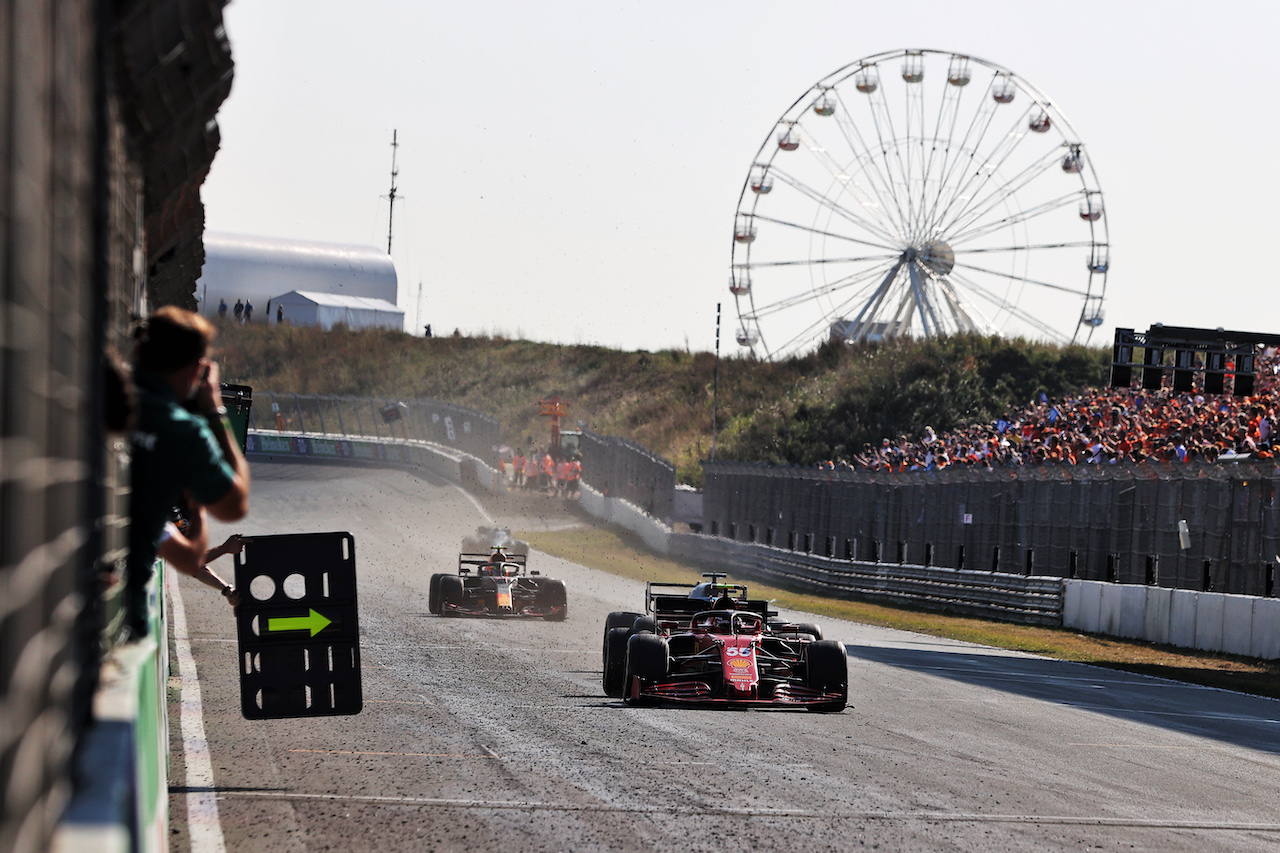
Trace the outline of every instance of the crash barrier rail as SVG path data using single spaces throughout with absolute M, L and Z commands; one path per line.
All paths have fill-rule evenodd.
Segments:
M 497 418 L 476 410 L 428 398 L 401 400 L 383 398 L 332 396 L 254 390 L 254 405 L 249 414 L 249 429 L 263 432 L 274 431 L 282 435 L 306 435 L 428 442 L 460 450 L 485 460 L 494 457 L 501 440 L 501 424 Z
M 490 491 L 498 490 L 503 483 L 502 475 L 481 460 L 467 453 L 427 442 L 384 439 L 341 439 L 312 435 L 285 434 L 254 430 L 247 435 L 246 454 L 252 457 L 288 458 L 297 461 L 323 463 L 327 462 L 382 465 L 413 470 L 425 470 L 462 484 L 475 485 Z
M 1062 582 L 1059 578 L 1022 576 L 931 567 L 855 562 L 700 534 L 677 532 L 622 499 L 607 497 L 589 486 L 581 490 L 580 503 L 584 510 L 601 521 L 622 526 L 640 537 L 653 550 L 703 567 L 725 571 L 735 577 L 747 577 L 784 584 L 795 589 L 836 598 L 861 597 L 967 615 L 1041 625 L 1061 625 Z
M 995 470 L 955 468 L 937 472 L 888 473 L 806 469 L 708 461 L 704 494 L 705 531 L 727 539 L 870 563 L 909 564 L 1264 596 L 1275 595 L 1276 554 L 1280 554 L 1280 508 L 1274 499 L 1278 469 L 1273 463 L 1100 465 L 1034 467 Z
M 1019 576 L 964 570 L 856 562 L 694 534 L 672 533 L 669 555 L 700 565 L 730 572 L 734 577 L 745 576 L 836 599 L 866 598 L 972 616 L 1037 625 L 1060 626 L 1062 619 L 1062 582 L 1060 578 Z
M 1267 659 L 1280 659 L 1280 599 L 1107 583 L 1095 581 L 1064 580 L 1063 627 L 1090 633 L 1144 640 L 1154 643 Z
M 640 508 L 648 515 L 666 521 L 672 519 L 676 481 L 675 468 L 672 463 L 643 447 L 624 438 L 601 435 L 584 430 L 580 442 L 583 469 L 582 480 L 604 495 L 619 497 Z

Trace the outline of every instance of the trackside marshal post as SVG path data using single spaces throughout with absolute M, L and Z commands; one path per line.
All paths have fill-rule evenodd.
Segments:
M 247 538 L 244 552 L 237 556 L 235 569 L 236 587 L 242 592 L 237 618 L 242 713 L 248 720 L 359 714 L 362 708 L 354 542 L 349 532 L 259 536 Z

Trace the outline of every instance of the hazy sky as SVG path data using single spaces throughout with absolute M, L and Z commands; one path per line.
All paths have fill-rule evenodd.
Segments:
M 224 10 L 236 65 L 234 89 L 218 115 L 223 142 L 203 191 L 209 230 L 386 247 L 392 130 L 400 141 L 393 251 L 407 323 L 415 331 L 489 333 L 562 343 L 595 343 L 624 349 L 713 348 L 716 302 L 725 304 L 722 352 L 736 352 L 734 303 L 727 287 L 735 208 L 753 158 L 783 112 L 817 80 L 864 55 L 915 47 L 968 53 L 1010 69 L 1051 97 L 1084 141 L 1104 194 L 1112 248 L 1103 324 L 1093 343 L 1109 342 L 1116 325 L 1145 329 L 1151 322 L 1280 332 L 1280 303 L 1266 254 L 1276 231 L 1278 74 L 1272 42 L 1280 31 L 1280 2 L 1098 2 L 831 2 L 457 3 L 236 0 Z

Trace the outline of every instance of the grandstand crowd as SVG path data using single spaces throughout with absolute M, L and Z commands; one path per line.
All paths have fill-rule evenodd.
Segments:
M 1176 392 L 1166 385 L 1158 391 L 1132 387 L 1096 389 L 1055 402 L 1042 394 L 1023 410 L 1011 412 L 993 423 L 973 425 L 940 436 L 928 425 L 919 437 L 884 438 L 878 448 L 868 444 L 850 461 L 822 463 L 822 467 L 877 471 L 939 470 L 955 466 L 999 467 L 1133 463 L 1161 461 L 1182 462 L 1274 457 L 1279 361 L 1276 350 L 1269 347 L 1256 360 L 1254 393 L 1249 396 Z

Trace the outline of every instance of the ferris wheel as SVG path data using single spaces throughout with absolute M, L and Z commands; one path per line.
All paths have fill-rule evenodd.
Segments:
M 769 359 L 801 353 L 830 337 L 856 342 L 965 333 L 998 334 L 1059 343 L 1086 342 L 1101 320 L 1110 251 L 1102 192 L 1080 136 L 1046 95 L 1009 70 L 968 55 L 928 50 L 896 50 L 859 59 L 815 83 L 777 120 L 752 162 L 738 202 L 733 233 L 730 285 L 739 317 L 737 341 Z

